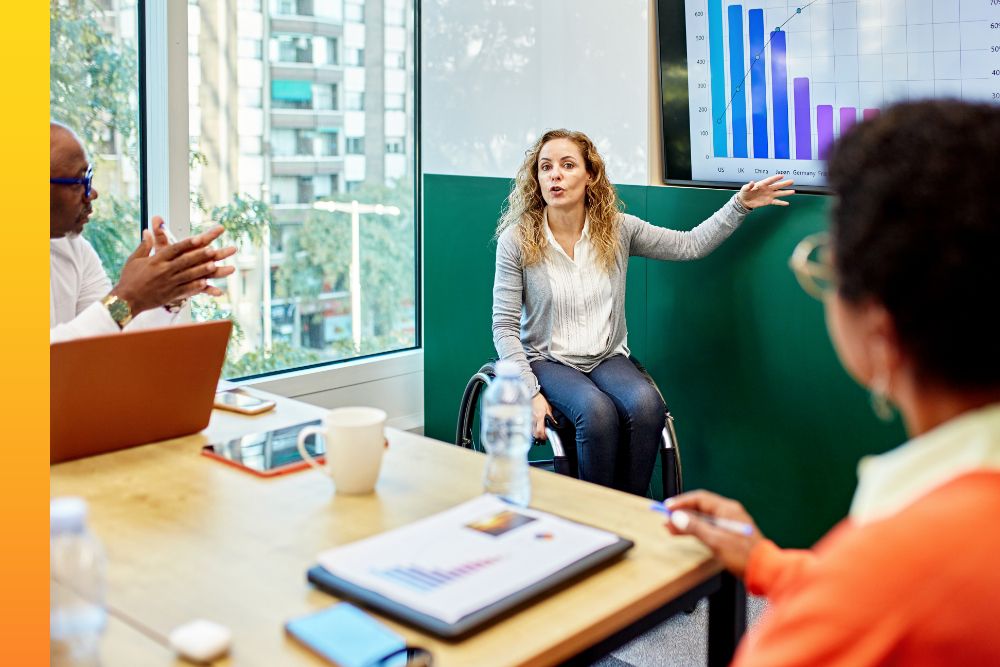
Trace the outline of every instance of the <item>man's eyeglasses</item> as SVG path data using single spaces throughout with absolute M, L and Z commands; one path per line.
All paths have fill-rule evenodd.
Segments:
M 834 288 L 834 274 L 831 258 L 829 236 L 827 232 L 820 232 L 806 237 L 796 246 L 789 261 L 789 265 L 801 286 L 809 295 L 821 300 Z
M 71 185 L 84 185 L 84 195 L 86 199 L 90 198 L 92 189 L 93 171 L 93 166 L 89 164 L 84 177 L 80 178 L 50 178 L 50 184 Z

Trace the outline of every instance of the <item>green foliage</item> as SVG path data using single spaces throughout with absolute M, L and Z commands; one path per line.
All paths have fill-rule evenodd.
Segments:
M 192 319 L 199 322 L 227 319 L 233 322 L 233 328 L 222 373 L 223 377 L 232 378 L 249 376 L 323 361 L 322 355 L 310 350 L 294 347 L 283 341 L 278 341 L 268 350 L 255 350 L 241 354 L 237 351 L 243 346 L 246 337 L 245 332 L 229 306 L 219 300 L 205 296 L 198 296 L 191 300 Z
M 83 235 L 95 249 L 112 283 L 117 284 L 124 261 L 134 252 L 138 243 L 138 203 L 134 200 L 107 197 L 97 200 L 94 213 L 85 228 Z
M 121 143 L 118 150 L 122 158 L 134 162 L 137 154 L 137 120 L 136 95 L 138 79 L 136 51 L 129 45 L 120 44 L 99 24 L 100 9 L 93 0 L 52 0 L 50 8 L 50 113 L 52 118 L 64 123 L 78 134 L 91 155 L 110 138 Z M 138 201 L 103 192 L 94 203 L 94 212 L 83 234 L 94 247 L 113 283 L 117 282 L 124 261 L 135 249 L 139 241 Z
M 222 376 L 233 378 L 242 377 L 313 364 L 326 360 L 320 353 L 307 348 L 295 347 L 284 341 L 275 341 L 270 349 L 253 350 L 242 355 L 237 359 L 228 358 Z
M 346 203 L 356 199 L 359 203 L 398 206 L 400 216 L 362 214 L 360 236 L 363 335 L 362 350 L 355 352 L 350 341 L 335 344 L 329 352 L 339 355 L 351 356 L 410 346 L 414 342 L 410 334 L 393 333 L 394 326 L 409 313 L 415 288 L 413 206 L 412 184 L 408 180 L 394 187 L 366 184 L 356 192 L 335 195 L 328 200 Z M 351 255 L 351 214 L 342 212 L 311 211 L 302 226 L 292 229 L 285 246 L 286 262 L 277 270 L 275 296 L 281 298 L 295 298 L 300 301 L 316 301 L 323 292 L 348 290 Z
M 53 118 L 66 124 L 77 132 L 87 145 L 99 145 L 111 130 L 127 144 L 121 147 L 121 153 L 134 154 L 137 136 L 136 96 L 137 92 L 137 54 L 131 44 L 117 44 L 114 36 L 102 28 L 98 20 L 101 10 L 93 0 L 51 0 L 50 5 L 50 111 Z
M 202 322 L 228 319 L 233 322 L 233 328 L 230 340 L 230 352 L 244 341 L 245 334 L 240 324 L 233 314 L 231 308 L 218 300 L 204 295 L 197 295 L 190 300 L 192 319 L 197 322 Z
M 296 298 L 302 300 L 316 300 L 324 290 L 347 290 L 349 285 L 349 275 L 351 232 L 350 215 L 343 213 L 332 213 L 311 211 L 302 226 L 291 232 L 285 246 L 285 261 L 277 270 L 275 296 L 282 298 Z
M 249 244 L 255 247 L 259 247 L 263 244 L 265 233 L 273 223 L 273 216 L 270 206 L 264 202 L 249 195 L 235 195 L 229 203 L 209 209 L 202 208 L 213 224 L 221 224 L 225 229 L 230 241 L 242 248 Z

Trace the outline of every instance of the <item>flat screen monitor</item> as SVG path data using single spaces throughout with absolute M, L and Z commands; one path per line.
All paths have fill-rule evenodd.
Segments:
M 665 183 L 733 187 L 780 172 L 794 178 L 797 190 L 824 191 L 826 171 L 825 161 L 835 140 L 855 124 L 876 115 L 893 102 L 930 98 L 951 98 L 1000 104 L 1000 0 L 658 0 L 658 32 L 661 84 L 664 179 Z

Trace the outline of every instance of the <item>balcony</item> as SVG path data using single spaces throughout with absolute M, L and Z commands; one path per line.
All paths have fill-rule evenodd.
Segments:
M 305 80 L 320 83 L 340 83 L 343 79 L 344 65 L 320 63 L 279 61 L 270 63 L 270 73 L 272 80 L 279 79 Z
M 337 174 L 343 172 L 344 157 L 340 155 L 294 155 L 290 156 L 271 156 L 271 173 L 275 176 L 299 176 Z
M 293 109 L 276 108 L 272 107 L 270 118 L 272 128 L 294 128 L 301 129 L 334 128 L 343 127 L 344 121 L 343 111 L 335 110 Z
M 301 11 L 290 11 L 284 8 L 278 8 L 271 16 L 271 29 L 275 32 L 283 32 L 338 37 L 343 34 L 342 18 L 338 17 L 314 15 L 309 1 L 308 13 Z

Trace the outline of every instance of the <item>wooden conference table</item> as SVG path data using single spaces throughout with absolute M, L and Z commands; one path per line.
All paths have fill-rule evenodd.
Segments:
M 284 634 L 285 620 L 329 605 L 335 600 L 308 584 L 305 574 L 319 552 L 425 517 L 481 494 L 482 455 L 396 429 L 386 429 L 389 443 L 375 494 L 359 497 L 335 496 L 329 479 L 312 470 L 263 479 L 198 454 L 207 441 L 286 425 L 323 415 L 323 409 L 280 398 L 277 410 L 254 418 L 216 411 L 205 433 L 51 466 L 51 495 L 80 495 L 89 502 L 91 527 L 104 543 L 108 557 L 108 602 L 111 618 L 103 646 L 104 666 L 180 664 L 166 647 L 166 635 L 177 625 L 202 617 L 227 625 L 234 634 L 231 654 L 216 665 L 319 665 L 326 664 Z M 440 640 L 379 615 L 411 644 L 431 649 L 436 667 L 507 665 L 588 664 L 704 596 L 710 596 L 709 664 L 727 664 L 745 623 L 745 598 L 741 586 L 721 570 L 706 548 L 693 538 L 673 538 L 662 527 L 662 516 L 649 510 L 647 500 L 539 470 L 532 470 L 533 506 L 619 533 L 637 543 L 621 560 L 515 613 L 458 643 Z

